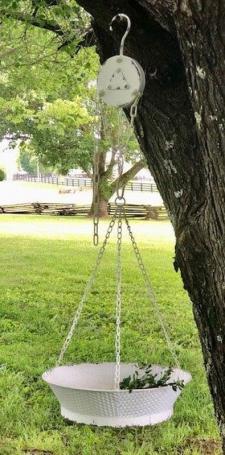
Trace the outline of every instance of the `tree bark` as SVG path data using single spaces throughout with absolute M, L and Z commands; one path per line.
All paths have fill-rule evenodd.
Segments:
M 194 314 L 199 332 L 208 380 L 223 441 L 223 453 L 225 454 L 225 285 L 225 184 L 225 86 L 224 82 L 225 70 L 225 2 L 221 0 L 122 0 L 109 0 L 106 7 L 105 0 L 79 0 L 80 5 L 93 15 L 93 26 L 98 40 L 100 57 L 104 60 L 113 54 L 118 53 L 119 44 L 124 28 L 120 23 L 112 36 L 107 28 L 114 13 L 123 12 L 130 16 L 132 23 L 132 30 L 126 42 L 125 53 L 139 61 L 146 72 L 146 88 L 138 110 L 138 115 L 135 125 L 137 137 L 171 218 L 176 236 L 176 253 L 175 268 L 181 270 L 184 286 L 188 291 L 192 301 Z M 156 68 L 156 77 L 151 77 Z
M 118 187 L 120 188 L 125 187 L 128 182 L 134 178 L 139 171 L 143 169 L 146 165 L 146 164 L 144 160 L 139 160 L 141 161 L 138 161 L 129 169 L 121 176 L 111 183 L 110 188 L 111 192 L 111 196 L 114 194 Z
M 108 210 L 108 206 L 109 200 L 106 199 L 100 195 L 99 194 L 99 199 L 97 211 L 99 219 L 100 218 L 104 218 L 109 216 Z M 95 206 L 94 202 L 92 202 L 90 210 L 88 215 L 92 217 L 93 216 L 95 215 Z
M 98 178 L 99 180 L 95 191 L 97 191 L 98 207 L 96 207 L 97 211 L 99 217 L 108 217 L 108 204 L 110 199 L 114 194 L 118 188 L 125 187 L 128 182 L 135 177 L 138 172 L 146 166 L 145 160 L 141 160 L 135 163 L 129 170 L 122 174 L 122 175 L 112 182 L 109 180 L 112 174 L 113 170 L 113 165 L 111 168 L 112 160 L 107 169 L 105 163 L 105 154 L 100 153 L 98 157 L 96 156 L 98 160 L 98 171 L 99 173 Z M 88 216 L 93 216 L 95 213 L 95 192 L 93 192 L 93 199 L 90 211 Z

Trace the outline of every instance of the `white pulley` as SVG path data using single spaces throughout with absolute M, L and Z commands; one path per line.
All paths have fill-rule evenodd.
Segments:
M 120 107 L 130 106 L 143 95 L 145 84 L 145 74 L 140 64 L 135 60 L 127 56 L 123 56 L 124 45 L 125 39 L 129 32 L 131 27 L 131 23 L 129 17 L 124 14 L 118 14 L 113 18 L 109 29 L 112 30 L 112 23 L 118 18 L 121 20 L 125 18 L 128 24 L 127 29 L 121 41 L 120 54 L 109 58 L 103 65 L 98 76 L 97 87 L 100 99 L 104 101 L 108 105 Z

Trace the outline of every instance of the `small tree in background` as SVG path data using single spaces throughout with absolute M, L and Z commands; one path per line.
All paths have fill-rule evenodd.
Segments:
M 46 166 L 41 163 L 30 142 L 31 141 L 25 141 L 27 142 L 22 142 L 20 145 L 20 151 L 18 159 L 18 164 L 21 169 L 29 174 L 33 174 L 37 176 L 38 172 L 42 174 L 50 173 L 54 172 L 54 168 L 50 166 Z
M 30 174 L 36 174 L 37 172 L 37 158 L 32 151 L 27 148 L 21 147 L 20 148 L 20 152 L 18 160 L 18 163 L 21 169 Z
M 51 165 L 64 175 L 69 169 L 79 167 L 92 179 L 94 175 L 93 167 L 97 164 L 99 182 L 98 186 L 99 216 L 108 216 L 108 202 L 115 192 L 117 187 L 125 186 L 146 164 L 140 153 L 139 147 L 135 137 L 124 115 L 118 115 L 118 110 L 101 105 L 92 100 L 92 95 L 87 90 L 86 94 L 89 107 L 83 100 L 78 98 L 73 101 L 57 100 L 53 103 L 49 103 L 36 114 L 36 124 L 33 128 L 31 144 L 42 164 L 47 166 Z M 116 172 L 117 152 L 122 148 L 127 162 L 131 163 L 130 168 L 123 174 L 119 180 Z M 90 214 L 94 213 L 92 206 Z
M 6 176 L 6 175 L 5 171 L 1 168 L 0 169 L 0 181 L 1 181 L 5 180 Z

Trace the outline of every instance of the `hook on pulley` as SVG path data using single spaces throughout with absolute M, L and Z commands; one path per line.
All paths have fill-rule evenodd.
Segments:
M 112 26 L 114 21 L 118 19 L 123 20 L 124 18 L 127 22 L 127 27 L 126 31 L 121 40 L 120 49 L 120 55 L 123 55 L 124 49 L 125 40 L 130 31 L 131 27 L 131 21 L 129 17 L 126 14 L 120 13 L 116 15 L 112 18 L 112 20 L 110 24 L 110 31 L 113 31 L 113 27 Z
M 117 19 L 120 21 L 126 20 L 126 30 L 122 37 L 120 45 L 120 51 L 105 61 L 100 70 L 98 77 L 97 87 L 100 99 L 110 106 L 123 107 L 132 106 L 131 116 L 133 119 L 136 115 L 137 104 L 144 91 L 145 83 L 145 75 L 142 67 L 135 59 L 123 54 L 124 48 L 125 40 L 131 29 L 131 20 L 126 14 L 120 13 L 113 17 L 109 25 L 110 31 L 114 30 L 113 24 Z

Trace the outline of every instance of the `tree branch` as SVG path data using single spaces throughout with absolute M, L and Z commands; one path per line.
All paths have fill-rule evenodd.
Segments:
M 109 163 L 108 167 L 105 172 L 104 171 L 103 177 L 108 179 L 109 178 L 111 177 L 113 169 L 116 163 L 115 157 L 117 152 L 117 151 L 118 150 L 114 149 L 112 151 L 110 163 Z
M 117 187 L 119 187 L 120 188 L 125 186 L 128 182 L 130 180 L 142 169 L 146 166 L 146 164 L 145 160 L 141 160 L 137 162 L 131 167 L 131 168 L 120 177 L 115 180 L 110 186 L 110 187 L 112 194 L 115 192 Z
M 80 166 L 86 174 L 87 174 L 88 178 L 92 179 L 93 177 L 93 175 L 90 170 L 81 164 Z
M 76 47 L 75 52 L 76 53 L 82 48 L 90 47 L 96 45 L 96 37 L 94 31 L 92 27 L 90 27 L 87 31 L 82 37 L 82 38 L 79 42 Z M 60 50 L 73 43 L 73 42 L 77 36 L 73 36 L 65 40 L 58 48 L 58 50 Z
M 5 9 L 1 9 L 0 11 L 0 15 L 3 16 L 17 20 L 21 22 L 29 24 L 34 26 L 40 28 L 51 31 L 55 33 L 60 36 L 64 36 L 64 33 L 60 26 L 56 23 L 51 21 L 49 21 L 46 19 L 40 18 L 36 16 L 28 15 L 21 12 L 4 10 Z
M 77 38 L 78 40 L 78 35 L 74 33 L 69 36 L 65 32 L 60 26 L 57 22 L 49 21 L 45 18 L 41 18 L 35 15 L 28 15 L 21 12 L 12 11 L 4 10 L 0 10 L 0 15 L 17 20 L 21 22 L 26 23 L 35 27 L 50 31 L 61 37 L 65 37 L 65 41 L 58 47 L 58 50 L 62 49 L 67 46 L 73 43 Z M 76 49 L 77 53 L 82 47 L 88 47 L 92 46 L 96 44 L 96 39 L 93 28 L 89 27 L 82 35 Z

